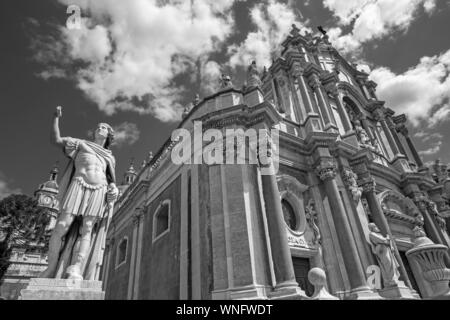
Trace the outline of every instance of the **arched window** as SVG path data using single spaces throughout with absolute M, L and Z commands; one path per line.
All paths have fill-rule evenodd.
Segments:
M 170 200 L 165 200 L 157 208 L 153 217 L 153 232 L 152 239 L 153 237 L 153 242 L 162 237 L 162 236 L 170 231 L 170 224 L 171 216 L 170 218 L 171 212 L 171 204 Z
M 124 237 L 119 244 L 117 248 L 116 259 L 116 268 L 117 268 L 126 262 L 127 253 L 128 243 L 128 238 L 126 237 Z

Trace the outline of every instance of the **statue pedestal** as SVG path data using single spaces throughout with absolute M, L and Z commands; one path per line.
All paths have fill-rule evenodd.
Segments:
M 380 290 L 379 292 L 380 296 L 384 297 L 384 298 L 400 300 L 415 300 L 419 299 L 415 296 L 413 294 L 409 288 L 401 282 L 399 285 L 393 286 L 386 288 Z
M 62 279 L 32 278 L 26 288 L 22 290 L 19 299 L 24 300 L 104 300 L 104 293 L 102 290 L 102 281 Z

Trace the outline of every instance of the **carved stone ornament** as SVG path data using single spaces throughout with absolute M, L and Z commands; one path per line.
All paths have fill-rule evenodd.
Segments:
M 362 188 L 364 193 L 375 192 L 376 188 L 376 184 L 375 180 L 371 177 L 369 178 L 363 179 L 360 184 L 360 185 Z
M 357 183 L 357 175 L 349 168 L 344 168 L 342 171 L 342 176 L 344 183 L 347 187 L 348 188 L 352 195 L 353 200 L 357 203 L 360 201 L 363 189 L 363 188 L 359 187 Z
M 223 89 L 232 88 L 233 86 L 231 79 L 231 77 L 227 75 L 223 74 L 222 75 L 220 79 L 220 88 Z
M 256 61 L 253 61 L 249 66 L 247 70 L 247 87 L 249 88 L 260 87 L 262 83 L 260 77 L 258 70 L 257 71 Z
M 337 173 L 337 166 L 335 162 L 335 161 L 331 160 L 322 160 L 321 162 L 315 169 L 316 174 L 319 176 L 320 180 L 324 181 L 329 179 L 333 179 L 336 177 Z
M 314 235 L 313 242 L 314 244 L 319 245 L 321 244 L 321 237 L 320 230 L 318 227 L 318 218 L 317 213 L 315 209 L 315 203 L 313 199 L 310 199 L 307 204 L 305 208 L 305 211 L 307 222 L 310 227 L 313 231 Z
M 436 203 L 428 199 L 425 202 L 426 207 L 428 211 L 431 215 L 435 221 L 442 229 L 446 229 L 446 222 L 445 220 L 439 213 Z

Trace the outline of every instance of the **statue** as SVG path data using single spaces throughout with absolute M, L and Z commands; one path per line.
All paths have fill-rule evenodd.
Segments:
M 262 83 L 260 78 L 259 73 L 257 69 L 256 63 L 254 60 L 249 66 L 247 70 L 247 85 L 248 89 L 256 87 L 260 87 Z
M 358 176 L 349 168 L 344 168 L 342 176 L 345 184 L 351 193 L 352 197 L 355 202 L 355 203 L 359 203 L 363 190 L 363 188 L 359 187 L 357 183 L 357 180 Z
M 321 237 L 320 230 L 318 227 L 318 218 L 317 213 L 315 209 L 315 203 L 313 199 L 310 199 L 307 204 L 305 208 L 306 217 L 308 224 L 313 231 L 313 243 L 317 245 L 317 244 L 320 245 L 321 243 Z
M 61 148 L 69 159 L 69 163 L 63 174 L 60 184 L 60 213 L 49 243 L 48 268 L 40 274 L 40 278 L 66 278 L 78 280 L 98 280 L 100 268 L 103 259 L 104 245 L 108 224 L 112 214 L 114 203 L 118 196 L 118 190 L 115 184 L 115 160 L 109 148 L 114 138 L 114 131 L 108 124 L 100 123 L 93 134 L 93 142 L 69 137 L 60 137 L 59 120 L 62 116 L 61 107 L 57 107 L 53 121 L 52 143 Z
M 373 147 L 371 143 L 371 141 L 365 129 L 364 129 L 357 123 L 356 122 L 355 127 L 356 131 L 361 148 L 362 147 Z
M 220 87 L 221 89 L 225 89 L 232 88 L 233 86 L 231 79 L 232 78 L 228 75 L 222 74 L 220 80 Z
M 374 223 L 370 223 L 369 228 L 370 232 L 369 237 L 373 253 L 375 254 L 380 267 L 383 280 L 384 286 L 387 287 L 395 286 L 399 281 L 400 274 L 398 270 L 399 265 L 393 253 L 394 249 L 391 240 L 388 236 L 384 237 L 381 233 L 379 229 Z

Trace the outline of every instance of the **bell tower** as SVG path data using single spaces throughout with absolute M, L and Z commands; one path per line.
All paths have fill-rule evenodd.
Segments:
M 45 209 L 44 211 L 49 217 L 49 222 L 45 230 L 51 230 L 54 228 L 59 211 L 59 202 L 58 198 L 59 188 L 57 181 L 58 169 L 56 164 L 50 173 L 50 179 L 44 183 L 40 185 L 38 189 L 35 192 L 35 197 L 38 202 L 38 207 Z

